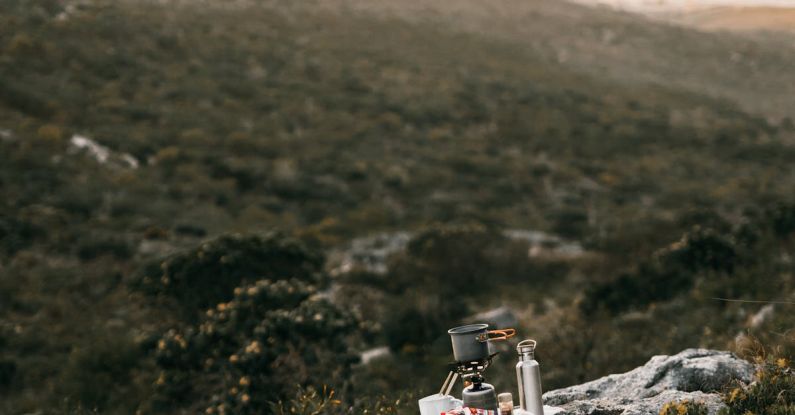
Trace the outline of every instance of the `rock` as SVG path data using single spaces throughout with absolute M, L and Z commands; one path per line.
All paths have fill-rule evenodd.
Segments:
M 16 137 L 15 136 L 11 130 L 5 129 L 0 128 L 0 141 L 14 141 Z
M 518 320 L 512 309 L 506 306 L 502 306 L 497 308 L 478 313 L 465 319 L 466 322 L 477 323 L 486 323 L 490 325 L 492 329 L 510 328 L 518 326 Z
M 374 360 L 389 356 L 391 353 L 390 348 L 385 346 L 371 349 L 365 351 L 360 354 L 361 363 L 366 365 Z
M 775 304 L 768 304 L 763 306 L 759 311 L 751 316 L 747 324 L 749 328 L 754 329 L 759 327 L 771 318 L 772 318 L 775 313 Z
M 567 241 L 555 235 L 552 235 L 541 231 L 524 229 L 509 229 L 503 232 L 504 236 L 513 240 L 527 242 L 529 246 L 528 255 L 530 258 L 543 257 L 555 257 L 572 259 L 583 255 L 585 252 L 582 246 L 577 242 Z
M 381 275 L 386 274 L 388 268 L 387 264 L 390 256 L 405 250 L 412 236 L 409 232 L 387 232 L 353 239 L 345 250 L 338 252 L 330 252 L 329 261 L 332 265 L 331 275 L 336 275 L 358 269 Z
M 115 154 L 107 147 L 102 145 L 91 139 L 81 135 L 73 135 L 70 141 L 70 145 L 73 150 L 81 150 L 85 151 L 98 162 L 102 165 L 112 160 L 114 165 L 136 169 L 139 167 L 138 159 L 127 153 Z
M 626 373 L 609 375 L 596 380 L 579 385 L 547 392 L 543 395 L 545 404 L 563 409 L 560 415 L 594 415 L 598 414 L 633 415 L 658 414 L 664 404 L 671 401 L 687 400 L 701 402 L 707 405 L 710 415 L 714 415 L 724 407 L 719 392 L 722 387 L 730 381 L 735 379 L 748 383 L 753 379 L 754 366 L 728 352 L 703 349 L 688 349 L 673 356 L 655 356 L 644 365 Z

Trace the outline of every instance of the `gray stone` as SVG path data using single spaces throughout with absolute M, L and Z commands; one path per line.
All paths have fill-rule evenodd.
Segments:
M 657 414 L 665 403 L 673 401 L 690 400 L 706 404 L 711 415 L 715 414 L 724 407 L 719 393 L 720 389 L 730 381 L 737 380 L 748 383 L 753 379 L 754 366 L 728 352 L 703 349 L 688 349 L 674 356 L 655 356 L 644 365 L 625 373 L 606 376 L 596 380 L 579 385 L 547 392 L 543 395 L 545 404 L 563 409 L 560 415 L 636 415 Z
M 492 329 L 509 328 L 516 327 L 518 324 L 518 320 L 512 309 L 506 306 L 502 306 L 497 308 L 485 311 L 466 318 L 464 322 L 473 323 L 488 323 Z

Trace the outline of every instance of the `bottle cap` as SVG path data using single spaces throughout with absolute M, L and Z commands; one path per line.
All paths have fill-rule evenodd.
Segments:
M 518 354 L 522 355 L 523 354 L 534 353 L 536 346 L 537 342 L 531 339 L 527 339 L 520 342 L 516 347 Z

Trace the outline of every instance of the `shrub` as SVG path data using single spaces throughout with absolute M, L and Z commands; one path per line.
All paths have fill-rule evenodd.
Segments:
M 75 402 L 93 409 L 100 410 L 117 403 L 114 399 L 125 399 L 127 403 L 135 401 L 135 391 L 133 387 L 133 374 L 141 362 L 142 350 L 131 337 L 123 333 L 114 333 L 108 336 L 94 339 L 85 345 L 73 348 L 71 353 L 61 374 L 61 378 L 57 385 L 57 389 L 60 394 Z
M 12 255 L 18 251 L 26 248 L 31 245 L 36 238 L 42 235 L 42 229 L 24 220 L 9 216 L 0 216 L 0 253 L 8 255 Z
M 749 385 L 739 385 L 726 393 L 723 399 L 729 408 L 721 414 L 730 415 L 764 414 L 769 415 L 795 415 L 795 372 L 791 366 L 791 362 L 784 358 L 770 358 L 766 360 L 759 359 L 760 366 L 756 374 L 756 380 Z
M 576 207 L 568 207 L 559 211 L 555 211 L 551 216 L 551 220 L 554 233 L 558 234 L 566 238 L 573 239 L 581 239 L 586 233 L 588 225 L 588 217 L 587 213 L 584 209 Z
M 659 415 L 708 415 L 709 412 L 707 407 L 703 403 L 684 400 L 683 401 L 671 402 L 665 404 L 660 411 Z
M 104 255 L 108 255 L 118 259 L 129 259 L 134 253 L 134 247 L 127 241 L 123 237 L 111 235 L 84 235 L 77 245 L 76 253 L 81 260 L 88 261 Z
M 179 224 L 175 226 L 174 231 L 176 234 L 192 237 L 202 237 L 206 236 L 207 232 L 205 228 L 201 226 L 192 224 Z
M 469 308 L 465 304 L 449 301 L 449 297 L 424 294 L 417 292 L 413 295 L 407 295 L 403 298 L 412 298 L 414 301 L 396 300 L 391 301 L 389 305 L 390 312 L 384 317 L 383 326 L 384 336 L 390 349 L 399 352 L 418 352 L 427 351 L 428 345 L 433 340 L 445 335 L 446 331 L 460 320 L 461 316 L 469 312 Z
M 270 406 L 271 413 L 278 415 L 316 415 L 325 414 L 344 413 L 340 407 L 341 401 L 335 398 L 335 391 L 324 387 L 320 392 L 313 387 L 303 388 L 299 388 L 294 398 L 286 402 L 271 403 Z
M 669 261 L 673 266 L 678 265 L 690 271 L 698 271 L 704 269 L 729 272 L 733 270 L 739 258 L 730 232 L 720 232 L 713 229 L 696 226 L 684 236 L 682 240 L 674 245 L 673 249 L 664 251 L 665 260 Z
M 46 141 L 53 142 L 57 142 L 61 140 L 63 133 L 60 127 L 50 124 L 41 126 L 37 131 L 37 134 L 39 138 Z
M 418 286 L 437 289 L 444 293 L 452 291 L 459 292 L 463 290 L 472 293 L 490 282 L 483 276 L 488 274 L 495 261 L 490 256 L 491 251 L 497 249 L 498 242 L 504 242 L 505 238 L 498 233 L 479 224 L 470 224 L 466 225 L 437 225 L 429 227 L 410 240 L 406 254 L 391 265 L 392 283 L 396 284 L 395 289 L 400 290 L 410 286 Z
M 692 230 L 686 233 L 679 241 L 659 250 L 649 257 L 641 260 L 633 271 L 624 273 L 614 280 L 595 284 L 587 288 L 580 308 L 586 314 L 591 313 L 602 307 L 614 314 L 633 308 L 642 307 L 657 301 L 667 300 L 691 288 L 698 274 L 703 273 L 731 274 L 742 259 L 733 240 L 733 234 L 696 226 Z
M 791 236 L 795 230 L 795 204 L 780 203 L 767 210 L 767 216 L 775 234 L 779 237 L 782 238 Z
M 197 324 L 167 331 L 158 342 L 155 354 L 161 373 L 156 383 L 157 393 L 154 405 L 160 409 L 169 409 L 187 402 L 197 402 L 206 413 L 254 414 L 264 412 L 271 402 L 289 397 L 296 384 L 306 386 L 346 381 L 350 367 L 359 357 L 351 352 L 351 336 L 359 321 L 351 314 L 316 296 L 317 287 L 297 279 L 263 280 L 236 288 L 232 299 L 208 310 Z
M 11 385 L 15 375 L 17 371 L 17 367 L 15 361 L 0 359 L 0 391 L 4 390 Z
M 180 253 L 159 261 L 155 261 L 144 267 L 134 279 L 133 285 L 153 295 L 162 295 L 176 299 L 186 316 L 192 316 L 198 311 L 230 298 L 235 287 L 261 279 L 295 278 L 299 280 L 317 284 L 322 282 L 322 270 L 323 258 L 321 254 L 310 250 L 297 241 L 286 237 L 278 233 L 271 233 L 263 235 L 226 235 L 202 244 L 195 249 Z
M 604 309 L 614 314 L 630 309 L 643 307 L 653 302 L 669 299 L 692 286 L 693 274 L 679 268 L 667 266 L 657 261 L 651 260 L 640 264 L 635 272 L 623 274 L 613 281 L 593 285 L 586 288 L 584 298 L 580 305 L 581 310 L 586 316 L 600 309 Z
M 416 414 L 416 396 L 402 394 L 398 399 L 391 399 L 384 396 L 366 397 L 357 398 L 356 402 L 352 405 L 345 405 L 338 399 L 334 390 L 325 387 L 320 391 L 313 387 L 298 387 L 293 397 L 288 400 L 272 403 L 270 407 L 271 413 L 275 415 L 339 415 L 352 413 L 361 414 L 376 414 L 380 415 L 393 414 Z

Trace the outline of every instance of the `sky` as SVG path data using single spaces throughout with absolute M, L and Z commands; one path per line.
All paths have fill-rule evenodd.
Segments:
M 594 3 L 611 5 L 620 8 L 635 10 L 680 10 L 697 9 L 703 7 L 726 5 L 743 6 L 784 6 L 795 7 L 795 0 L 575 0 L 584 3 Z

